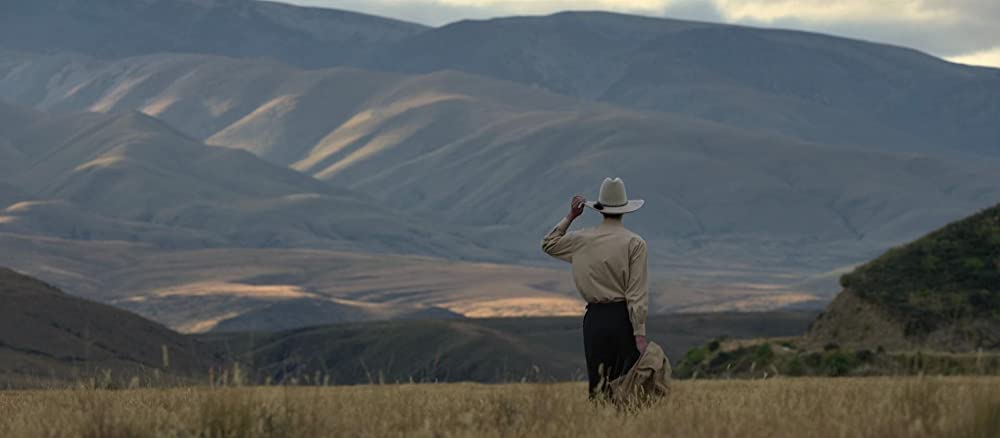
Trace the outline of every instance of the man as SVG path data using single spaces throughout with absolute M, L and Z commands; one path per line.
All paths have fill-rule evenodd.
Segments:
M 623 180 L 606 178 L 602 184 L 597 202 L 589 202 L 579 195 L 572 198 L 570 213 L 542 240 L 543 251 L 554 257 L 571 263 L 574 281 L 580 294 L 588 302 L 583 324 L 584 342 L 591 399 L 610 393 L 608 383 L 627 372 L 646 348 L 645 326 L 648 308 L 647 253 L 646 243 L 641 237 L 625 228 L 622 222 L 623 215 L 636 211 L 645 203 L 641 200 L 628 200 Z M 572 222 L 583 213 L 584 206 L 595 209 L 603 215 L 603 222 L 596 228 L 566 233 Z

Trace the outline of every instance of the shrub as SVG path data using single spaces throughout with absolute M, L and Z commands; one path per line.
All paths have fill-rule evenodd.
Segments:
M 804 358 L 804 363 L 812 368 L 817 368 L 821 367 L 823 362 L 823 358 L 821 354 L 816 352 L 807 354 Z
M 733 354 L 726 352 L 720 352 L 708 362 L 710 367 L 715 368 L 729 364 L 735 358 Z
M 717 351 L 720 347 L 720 341 L 717 339 L 713 339 L 713 340 L 709 342 L 707 346 L 708 350 L 708 351 L 713 352 Z
M 836 352 L 827 356 L 825 359 L 825 367 L 826 371 L 829 376 L 843 376 L 848 374 L 852 368 L 850 360 L 846 354 L 840 352 Z
M 755 348 L 753 354 L 754 360 L 760 364 L 764 364 L 768 362 L 773 358 L 774 354 L 769 344 L 765 343 L 760 345 Z
M 689 350 L 685 355 L 684 360 L 691 364 L 698 364 L 704 361 L 707 355 L 705 348 L 696 347 Z
M 795 357 L 789 361 L 785 364 L 783 372 L 788 375 L 796 377 L 801 376 L 805 374 L 805 367 L 799 357 Z
M 866 349 L 862 349 L 855 352 L 855 359 L 860 362 L 865 363 L 869 362 L 873 360 L 875 355 L 872 351 Z

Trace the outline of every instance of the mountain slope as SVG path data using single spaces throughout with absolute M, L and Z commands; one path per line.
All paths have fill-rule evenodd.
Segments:
M 225 238 L 211 232 L 192 229 L 186 229 L 132 220 L 115 218 L 92 212 L 71 202 L 57 200 L 53 201 L 27 201 L 15 203 L 0 211 L 0 232 L 28 236 L 42 236 L 84 240 L 142 242 L 165 248 L 199 248 L 207 246 L 220 246 L 229 243 Z
M 277 164 L 286 165 L 341 186 L 365 192 L 392 205 L 438 218 L 452 229 L 468 231 L 514 253 L 539 258 L 535 240 L 558 216 L 558 208 L 571 193 L 585 191 L 610 173 L 626 177 L 635 193 L 650 201 L 643 213 L 629 219 L 645 237 L 659 241 L 657 263 L 687 266 L 694 264 L 745 266 L 752 259 L 757 273 L 763 265 L 827 271 L 859 260 L 1000 198 L 999 161 L 952 155 L 868 151 L 864 148 L 802 142 L 788 136 L 734 128 L 674 114 L 637 111 L 582 101 L 515 84 L 457 72 L 441 72 L 418 76 L 340 69 L 304 71 L 275 63 L 189 55 L 146 56 L 108 63 L 69 55 L 40 56 L 8 53 L 0 59 L 0 96 L 49 110 L 144 111 L 214 145 L 248 150 Z M 529 205 L 527 209 L 496 208 L 509 205 Z
M 28 195 L 22 190 L 12 185 L 6 183 L 0 182 L 0 208 L 2 208 L 23 200 L 27 199 Z
M 573 378 L 576 364 L 569 355 L 534 343 L 525 343 L 523 338 L 487 328 L 473 322 L 451 321 L 424 321 L 420 322 L 391 322 L 319 327 L 251 338 L 251 348 L 240 358 L 255 366 L 261 380 L 266 376 L 280 382 L 312 376 L 322 369 L 331 383 L 403 382 L 466 381 L 492 382 L 515 381 L 539 374 L 535 365 L 548 364 L 545 375 L 565 380 Z
M 0 179 L 30 192 L 32 199 L 58 203 L 36 203 L 8 209 L 4 225 L 6 230 L 33 229 L 39 233 L 66 237 L 69 229 L 75 238 L 113 237 L 107 233 L 112 223 L 145 229 L 116 234 L 129 240 L 139 240 L 171 247 L 192 245 L 283 246 L 342 248 L 478 257 L 490 254 L 460 237 L 438 231 L 414 218 L 404 219 L 367 196 L 335 188 L 293 170 L 270 164 L 244 151 L 207 146 L 180 133 L 160 121 L 135 112 L 119 114 L 73 113 L 52 115 L 22 112 L 8 106 L 0 119 L 6 137 L 24 153 L 23 164 Z M 60 214 L 46 214 L 58 206 Z
M 202 357 L 201 345 L 164 327 L 119 309 L 70 296 L 42 282 L 7 269 L 0 269 L 0 299 L 4 303 L 0 308 L 0 381 L 57 380 L 87 377 L 97 372 L 108 370 L 115 374 L 133 374 L 156 370 L 183 375 L 192 375 L 213 365 L 209 356 Z
M 894 249 L 841 277 L 844 290 L 813 325 L 807 336 L 815 342 L 833 342 L 871 347 L 879 344 L 887 348 L 922 346 L 945 350 L 960 350 L 973 351 L 979 348 L 1000 349 L 1000 204 L 969 217 L 950 224 L 911 243 Z
M 1000 70 L 953 64 L 910 49 L 812 33 L 632 16 L 599 12 L 567 12 L 546 16 L 501 18 L 481 21 L 463 21 L 432 29 L 361 14 L 248 0 L 98 0 L 47 0 L 0 6 L 0 46 L 15 50 L 37 52 L 79 52 L 110 59 L 167 52 L 202 53 L 249 58 L 266 57 L 305 67 L 351 66 L 409 73 L 428 73 L 451 69 L 515 82 L 589 100 L 598 100 L 636 108 L 680 113 L 739 127 L 778 132 L 808 141 L 894 150 L 973 153 L 997 157 L 1000 131 L 993 122 L 1000 116 Z
M 424 26 L 384 18 L 336 10 L 298 7 L 281 3 L 240 0 L 35 0 L 4 2 L 0 7 L 0 40 L 3 46 L 13 49 L 39 51 L 71 51 L 109 58 L 161 52 L 192 52 L 281 59 L 301 65 L 330 65 L 347 63 L 362 56 L 379 45 L 396 41 L 424 30 Z
M 886 149 L 958 151 L 1000 156 L 1000 130 L 993 121 L 1000 117 L 1000 70 L 970 67 L 946 62 L 913 50 L 811 33 L 638 17 L 592 12 L 569 12 L 542 17 L 517 17 L 480 21 L 464 21 L 431 30 L 401 41 L 380 53 L 373 65 L 380 69 L 416 73 L 452 69 L 544 87 L 565 94 L 641 108 L 683 113 L 736 126 L 781 132 L 807 140 L 835 144 L 862 144 Z

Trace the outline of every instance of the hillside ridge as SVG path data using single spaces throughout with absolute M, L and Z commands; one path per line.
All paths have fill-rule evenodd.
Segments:
M 0 340 L 0 385 L 7 383 L 21 384 L 53 382 L 89 378 L 99 373 L 109 372 L 117 376 L 149 376 L 156 371 L 180 377 L 195 375 L 218 363 L 198 342 L 123 310 L 68 295 L 48 284 L 6 268 L 0 268 Z
M 1000 349 L 1000 203 L 961 220 L 949 224 L 905 245 L 894 248 L 842 277 L 841 282 L 844 288 L 813 325 L 806 336 L 814 344 L 831 342 L 855 347 L 904 349 L 913 348 L 929 348 L 946 351 L 975 351 L 979 349 Z

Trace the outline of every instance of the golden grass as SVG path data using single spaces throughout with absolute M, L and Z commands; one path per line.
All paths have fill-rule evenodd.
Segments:
M 71 390 L 0 392 L 0 436 L 137 437 L 317 437 L 321 436 L 452 437 L 557 437 L 606 436 L 639 437 L 666 436 L 691 437 L 913 436 L 1000 437 L 1000 378 L 911 378 L 811 379 L 802 378 L 747 381 L 677 381 L 671 398 L 639 413 L 622 413 L 614 408 L 588 403 L 582 383 L 488 385 L 462 384 L 328 387 L 210 388 L 146 389 L 115 391 Z

